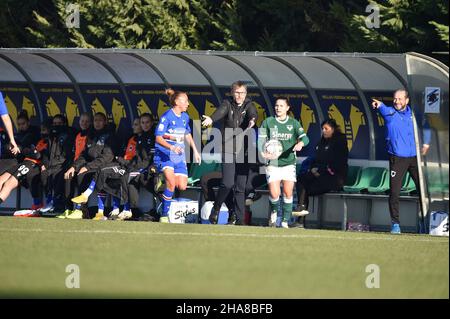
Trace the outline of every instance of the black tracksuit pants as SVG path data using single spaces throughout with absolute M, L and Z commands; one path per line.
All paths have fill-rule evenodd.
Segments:
M 113 196 L 121 199 L 121 205 L 125 204 L 129 200 L 128 193 L 128 185 L 129 173 L 125 168 L 118 165 L 110 166 L 103 168 L 97 172 L 96 181 L 96 188 L 98 192 L 104 192 Z
M 399 198 L 403 179 L 407 171 L 408 171 L 416 186 L 417 191 L 420 194 L 418 169 L 416 157 L 399 157 L 391 154 L 389 160 L 390 186 L 389 207 L 392 223 L 399 223 Z
M 249 170 L 249 164 L 245 163 L 222 163 L 222 180 L 213 207 L 214 211 L 218 211 L 229 195 L 232 191 L 234 194 L 234 205 L 233 210 L 235 211 L 237 218 L 236 224 L 244 224 L 245 202 L 245 191 Z

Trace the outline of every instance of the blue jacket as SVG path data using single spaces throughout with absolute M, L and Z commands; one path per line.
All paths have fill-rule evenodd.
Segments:
M 388 107 L 382 103 L 378 110 L 385 121 L 386 131 L 386 144 L 388 153 L 400 157 L 412 157 L 416 156 L 416 148 L 414 136 L 414 132 L 411 107 L 408 105 L 404 111 L 398 111 L 393 107 Z

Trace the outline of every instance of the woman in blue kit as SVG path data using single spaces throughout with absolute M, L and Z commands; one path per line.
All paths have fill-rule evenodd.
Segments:
M 186 189 L 188 178 L 185 150 L 185 141 L 192 147 L 195 161 L 200 163 L 201 157 L 194 143 L 189 125 L 190 118 L 186 112 L 189 105 L 187 93 L 170 89 L 165 90 L 172 108 L 164 113 L 161 117 L 155 132 L 156 137 L 154 163 L 155 163 L 159 173 L 163 173 L 165 179 L 166 187 L 162 195 L 162 209 L 160 222 L 169 222 L 168 214 L 175 187 L 182 191 Z

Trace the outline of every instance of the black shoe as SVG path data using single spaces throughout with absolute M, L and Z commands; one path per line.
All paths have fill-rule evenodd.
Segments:
M 237 219 L 234 225 L 239 226 L 245 226 L 245 224 L 242 220 L 238 219 Z
M 139 216 L 134 220 L 140 221 L 155 222 L 156 220 L 156 218 L 148 214 L 145 214 L 145 213 L 140 216 Z
M 218 219 L 219 211 L 215 211 L 214 208 L 212 208 L 209 218 L 210 223 L 212 224 L 216 224 L 218 223 Z
M 252 192 L 250 193 L 249 193 L 246 199 L 245 204 L 246 206 L 250 206 L 255 202 L 262 197 L 262 193 Z
M 231 225 L 235 225 L 237 221 L 237 216 L 235 212 L 231 211 L 228 219 L 228 223 L 226 224 Z

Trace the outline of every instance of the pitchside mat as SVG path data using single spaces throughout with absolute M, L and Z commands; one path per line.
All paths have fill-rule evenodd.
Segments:
M 0 297 L 39 298 L 283 298 L 449 298 L 449 239 L 424 235 L 349 232 L 305 229 L 281 229 L 219 225 L 183 224 L 163 224 L 150 222 L 73 220 L 37 218 L 0 217 Z

